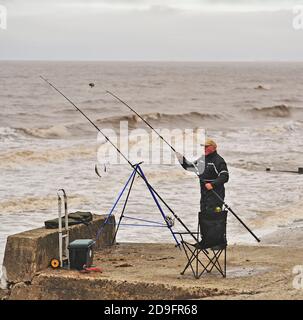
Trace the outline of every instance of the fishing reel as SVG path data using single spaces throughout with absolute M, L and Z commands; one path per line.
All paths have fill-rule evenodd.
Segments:
M 169 227 L 173 227 L 175 223 L 175 218 L 171 217 L 173 216 L 167 215 L 165 218 L 165 220 Z

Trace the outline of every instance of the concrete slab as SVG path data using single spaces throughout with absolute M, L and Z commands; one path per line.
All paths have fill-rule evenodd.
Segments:
M 37 272 L 48 267 L 51 259 L 59 257 L 58 240 L 58 229 L 51 229 L 40 228 L 16 234 L 8 237 L 4 256 L 3 265 L 6 270 L 7 280 L 12 283 L 23 282 L 30 282 Z M 93 215 L 93 221 L 87 226 L 83 224 L 72 226 L 70 228 L 70 242 L 76 239 L 95 238 L 97 231 L 104 222 L 107 217 L 104 215 Z M 115 230 L 115 218 L 112 216 L 109 224 L 107 224 L 101 234 L 101 235 L 96 244 L 96 250 L 111 244 Z
M 30 283 L 20 283 L 12 287 L 8 299 L 109 299 L 113 300 L 136 299 L 270 299 L 303 299 L 303 290 L 296 290 L 293 285 L 294 278 L 293 267 L 302 263 L 302 255 L 300 250 L 287 248 L 259 246 L 229 246 L 227 254 L 227 278 L 223 278 L 218 272 L 203 275 L 199 280 L 195 279 L 189 269 L 183 276 L 179 274 L 186 262 L 184 254 L 172 244 L 130 244 L 125 243 L 111 247 L 104 248 L 95 254 L 95 265 L 102 268 L 103 272 L 84 274 L 74 270 L 53 270 L 49 268 L 36 273 Z

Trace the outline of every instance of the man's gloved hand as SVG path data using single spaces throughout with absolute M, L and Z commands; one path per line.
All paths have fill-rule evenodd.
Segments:
M 213 188 L 213 187 L 211 183 L 207 183 L 206 182 L 205 187 L 207 190 L 212 190 Z

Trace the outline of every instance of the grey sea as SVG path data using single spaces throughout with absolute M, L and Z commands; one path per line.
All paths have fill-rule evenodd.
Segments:
M 296 170 L 303 165 L 303 63 L 235 63 L 99 62 L 7 62 L 1 61 L 0 69 L 0 261 L 2 261 L 7 236 L 26 230 L 43 226 L 45 220 L 57 217 L 57 189 L 64 188 L 68 195 L 70 211 L 83 210 L 107 215 L 132 170 L 125 162 L 118 165 L 108 165 L 105 173 L 102 169 L 101 178 L 94 174 L 98 150 L 104 145 L 97 141 L 97 132 L 81 114 L 44 82 L 38 76 L 44 76 L 57 86 L 79 106 L 99 127 L 119 130 L 120 121 L 128 121 L 131 130 L 140 128 L 146 130 L 146 141 L 135 142 L 147 147 L 150 130 L 122 104 L 104 91 L 112 91 L 136 109 L 155 128 L 205 129 L 208 135 L 218 142 L 218 151 L 226 160 L 230 173 L 230 180 L 226 186 L 226 201 L 257 235 L 261 237 L 286 228 L 302 227 L 303 175 L 264 171 L 268 167 L 278 170 Z M 170 165 L 145 163 L 142 167 L 150 181 L 161 195 L 189 227 L 196 228 L 199 205 L 199 183 L 196 176 L 183 170 L 178 163 Z M 128 216 L 160 222 L 162 218 L 143 183 L 137 179 L 127 211 Z M 117 240 L 135 242 L 174 242 L 168 229 L 151 226 L 122 226 Z M 253 238 L 233 216 L 228 217 L 228 243 L 255 243 Z M 163 152 L 170 154 L 171 149 L 164 145 Z M 119 217 L 121 205 L 115 211 Z M 176 222 L 175 228 L 181 230 L 181 226 Z M 95 87 L 91 88 L 88 83 L 94 83 Z M 174 145 L 178 151 L 178 142 Z

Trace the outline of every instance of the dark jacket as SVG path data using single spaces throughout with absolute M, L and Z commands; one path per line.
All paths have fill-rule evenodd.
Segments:
M 200 181 L 201 190 L 201 194 L 202 198 L 207 191 L 205 187 L 205 183 L 211 183 L 217 193 L 224 199 L 225 194 L 225 190 L 224 185 L 229 179 L 229 174 L 225 160 L 215 151 L 207 156 L 206 156 L 204 162 L 204 157 L 202 157 L 193 162 L 189 162 L 184 156 L 183 163 L 181 163 L 182 167 L 186 170 L 196 172 L 199 177 Z

